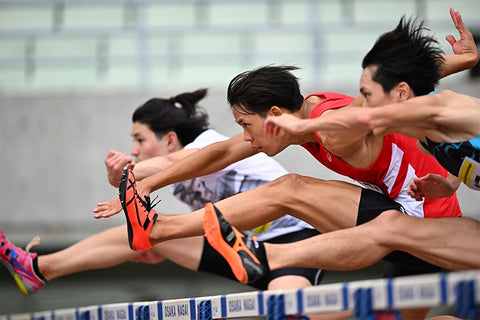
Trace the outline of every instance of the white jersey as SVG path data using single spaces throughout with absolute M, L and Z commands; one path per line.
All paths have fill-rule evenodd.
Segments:
M 208 175 L 173 184 L 173 194 L 180 200 L 190 206 L 193 211 L 204 207 L 206 203 L 211 202 L 215 203 L 225 198 L 256 187 L 269 182 L 283 175 L 289 173 L 277 162 L 263 153 L 260 153 L 253 156 L 233 164 L 218 172 Z M 313 229 L 313 227 L 301 220 L 287 215 L 263 226 L 250 231 L 258 235 L 258 239 L 262 241 L 285 234 L 301 230 L 307 228 Z M 229 138 L 212 129 L 208 129 L 202 133 L 191 143 L 185 146 L 185 149 L 200 149 L 213 143 L 225 140 Z

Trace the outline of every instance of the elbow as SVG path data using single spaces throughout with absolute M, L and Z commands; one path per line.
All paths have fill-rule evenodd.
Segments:
M 360 126 L 368 129 L 371 130 L 375 129 L 375 125 L 374 118 L 372 114 L 373 109 L 361 108 L 363 109 L 360 109 L 356 116 L 356 121 Z

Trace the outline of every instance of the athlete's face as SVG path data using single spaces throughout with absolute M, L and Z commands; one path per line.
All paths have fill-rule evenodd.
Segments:
M 391 103 L 400 102 L 397 98 L 398 96 L 395 89 L 392 89 L 389 93 L 385 93 L 380 83 L 376 82 L 372 79 L 372 75 L 376 67 L 366 67 L 363 72 L 360 81 L 360 92 L 364 99 L 363 107 L 376 107 L 384 105 Z
M 159 156 L 166 156 L 169 152 L 167 145 L 168 142 L 165 134 L 161 139 L 158 139 L 154 132 L 150 130 L 148 126 L 144 124 L 139 122 L 135 122 L 132 127 L 131 134 L 133 141 L 131 148 L 131 155 L 135 157 L 137 162 L 154 157 Z
M 265 118 L 261 117 L 258 113 L 247 114 L 241 109 L 234 106 L 232 110 L 235 121 L 243 128 L 244 134 L 244 140 L 250 142 L 252 147 L 253 148 L 270 156 L 274 156 L 284 149 L 288 146 L 284 144 L 281 137 L 268 138 L 264 133 L 264 126 Z

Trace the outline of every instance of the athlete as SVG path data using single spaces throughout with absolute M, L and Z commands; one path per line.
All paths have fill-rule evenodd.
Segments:
M 8 241 L 4 234 L 0 231 L 0 257 L 2 262 L 12 274 L 21 291 L 27 295 L 35 293 L 49 281 L 65 275 L 87 270 L 111 267 L 130 260 L 151 263 L 157 263 L 166 258 L 189 269 L 213 273 L 235 279 L 226 261 L 212 249 L 202 236 L 174 240 L 158 244 L 148 251 L 142 253 L 132 251 L 129 247 L 124 225 L 94 235 L 60 251 L 40 256 L 16 247 Z M 151 173 L 156 172 L 210 144 L 227 138 L 216 131 L 208 128 L 208 116 L 197 104 L 207 93 L 206 88 L 194 92 L 180 94 L 169 99 L 155 98 L 149 100 L 133 112 L 131 135 L 133 139 L 131 153 L 136 159 L 136 165 L 131 157 L 120 152 L 111 150 L 105 159 L 109 182 L 114 186 L 118 187 L 125 165 L 133 169 L 138 178 L 142 178 Z M 233 164 L 227 168 L 213 174 L 176 183 L 173 187 L 173 194 L 193 209 L 202 208 L 207 202 L 216 201 L 263 184 L 287 173 L 281 165 L 264 155 L 260 154 Z M 263 240 L 276 242 L 295 241 L 319 233 L 306 223 L 290 216 L 285 216 L 251 232 Z M 252 285 L 259 289 L 297 288 L 317 284 L 321 278 L 321 270 L 306 268 L 288 268 L 268 275 Z
M 149 188 L 148 183 L 154 183 L 159 176 L 163 178 L 163 184 L 200 173 L 212 172 L 234 160 L 249 156 L 256 153 L 260 150 L 270 155 L 276 154 L 290 144 L 303 144 L 300 140 L 315 141 L 310 146 L 315 147 L 317 138 L 304 137 L 285 135 L 274 141 L 262 137 L 263 133 L 262 123 L 264 119 L 261 115 L 270 112 L 283 112 L 280 107 L 272 107 L 271 111 L 266 105 L 275 106 L 296 104 L 295 108 L 300 108 L 299 113 L 309 116 L 311 109 L 324 100 L 327 104 L 337 103 L 345 106 L 351 103 L 354 99 L 342 95 L 328 94 L 329 98 L 319 98 L 320 95 L 310 97 L 303 102 L 296 79 L 289 71 L 290 67 L 265 67 L 254 71 L 245 73 L 239 76 L 232 81 L 229 88 L 229 98 L 236 119 L 245 129 L 245 138 L 250 141 L 241 142 L 242 137 L 238 136 L 221 143 L 215 144 L 201 150 L 194 157 L 190 157 L 180 164 L 175 164 L 158 174 L 143 180 L 138 186 L 140 194 L 150 194 L 144 191 Z M 372 180 L 366 182 L 378 189 L 388 191 L 390 197 L 404 200 L 402 204 L 411 215 L 420 216 L 452 215 L 457 216 L 461 215 L 456 198 L 450 198 L 441 202 L 433 201 L 427 201 L 423 203 L 412 202 L 405 194 L 404 181 L 409 180 L 409 160 L 413 163 L 419 162 L 417 171 L 431 172 L 432 168 L 447 173 L 430 157 L 425 157 L 418 151 L 413 140 L 398 135 L 394 136 L 408 145 L 410 158 L 401 159 L 405 164 L 402 169 L 403 180 L 397 179 L 391 188 L 383 183 L 374 180 L 381 180 L 386 177 L 390 179 L 394 172 L 387 177 L 388 165 L 382 161 L 375 167 L 376 171 L 373 175 L 371 170 L 364 169 L 364 176 L 370 176 Z M 358 160 L 356 167 L 367 167 L 377 159 L 378 154 L 373 153 L 382 150 L 384 138 L 372 138 L 368 135 L 358 139 L 358 134 L 350 139 L 346 139 L 335 136 L 322 135 L 322 144 L 333 148 L 342 149 L 346 152 L 357 151 L 347 161 L 353 162 Z M 149 228 L 158 229 L 151 234 L 154 242 L 189 235 L 193 230 L 194 234 L 199 232 L 198 222 L 202 219 L 189 218 L 185 223 L 177 223 L 186 219 L 180 216 L 162 216 L 158 215 L 157 219 L 162 219 L 162 224 L 149 224 Z M 263 187 L 255 191 L 255 194 L 281 184 L 294 187 L 301 182 L 305 182 L 304 191 L 311 184 L 317 183 L 329 190 L 333 190 L 337 186 L 345 192 L 337 198 L 346 197 L 351 197 L 354 204 L 351 208 L 357 209 L 361 192 L 370 194 L 369 190 L 361 189 L 355 186 L 340 182 L 321 181 L 311 178 L 293 175 L 286 176 L 272 184 Z M 265 86 L 267 92 L 275 89 L 280 93 L 275 97 L 279 101 L 267 102 L 261 101 L 255 105 L 244 101 L 237 103 L 235 95 L 238 90 L 248 88 L 247 84 L 253 79 L 261 84 L 269 78 L 275 78 L 277 83 L 273 89 Z M 432 49 L 425 64 L 423 60 L 416 63 L 421 67 L 433 69 L 426 72 L 432 75 L 430 82 L 425 90 L 433 89 L 436 82 L 442 60 L 438 50 L 428 45 L 432 44 L 421 37 L 413 47 L 417 51 L 417 44 L 423 44 L 426 50 Z M 357 219 L 347 213 L 333 216 L 314 214 L 317 220 L 315 224 L 326 231 L 330 231 L 346 226 L 353 226 Z M 117 208 L 110 203 L 102 203 L 98 210 L 98 217 L 106 217 L 112 214 Z M 252 219 L 250 224 L 255 224 L 260 221 L 268 221 L 270 217 L 263 217 L 269 210 L 262 209 L 262 216 L 256 215 Z M 258 96 L 270 98 L 265 95 L 255 95 L 245 89 L 242 94 L 245 99 L 254 99 Z M 311 220 L 303 210 L 294 209 L 295 215 Z M 243 208 L 235 205 L 229 207 L 229 211 L 239 211 L 239 216 L 243 216 Z M 441 70 L 453 70 L 449 63 L 451 56 L 445 56 L 448 66 Z M 265 207 L 277 212 L 274 207 L 280 205 L 275 202 Z M 463 41 L 470 46 L 476 46 L 471 38 Z M 246 113 L 245 106 L 259 107 Z M 442 210 L 429 209 L 441 203 Z M 339 166 L 343 162 L 348 165 L 344 157 L 339 157 Z M 195 216 L 202 217 L 204 211 L 200 210 Z M 288 193 L 282 200 L 297 194 Z M 239 201 L 245 205 L 249 205 L 251 201 Z M 336 153 L 330 152 L 326 157 L 330 158 Z M 399 26 L 403 26 L 403 31 L 408 30 L 402 22 Z M 364 140 L 368 140 L 368 146 L 364 146 Z M 240 199 L 244 196 L 237 196 L 232 199 Z M 355 144 L 359 144 L 359 148 L 352 148 Z M 456 28 L 464 28 L 463 23 Z M 256 149 L 250 148 L 250 142 Z M 348 205 L 346 201 L 340 207 Z M 150 245 L 147 237 L 147 242 L 142 244 Z M 420 33 L 416 28 L 413 33 Z M 265 106 L 265 111 L 258 110 Z M 456 51 L 459 56 L 464 53 Z M 294 92 L 291 94 L 284 94 L 284 92 Z M 167 226 L 171 220 L 172 227 Z M 251 85 L 252 90 L 258 87 Z M 286 206 L 294 206 L 289 202 Z M 317 185 L 313 188 L 318 192 Z M 361 174 L 363 169 L 357 169 Z M 379 193 L 373 193 L 375 198 Z M 218 202 L 219 207 L 224 202 Z M 172 225 L 183 226 L 176 228 Z M 229 198 L 229 202 L 236 201 Z M 135 245 L 131 238 L 131 245 Z M 353 191 L 347 196 L 349 190 Z M 466 64 L 461 64 L 460 69 Z M 308 193 L 302 192 L 302 196 Z M 253 194 L 249 192 L 244 195 Z M 333 192 L 320 193 L 329 194 Z M 282 90 L 277 89 L 282 86 Z M 394 207 L 398 207 L 395 202 Z M 249 122 L 244 121 L 248 118 Z

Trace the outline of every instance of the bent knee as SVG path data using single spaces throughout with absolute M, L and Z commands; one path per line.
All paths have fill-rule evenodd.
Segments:
M 319 184 L 326 183 L 326 181 L 321 179 L 314 178 L 293 173 L 289 173 L 280 177 L 265 185 L 264 186 L 268 187 L 281 188 L 285 190 L 293 190 L 297 191 L 300 188 L 305 187 L 313 183 L 317 185 Z
M 382 213 L 374 219 L 368 222 L 369 227 L 374 230 L 373 234 L 384 239 L 390 238 L 397 234 L 403 234 L 404 232 L 402 231 L 404 224 L 404 220 L 412 217 L 410 217 L 397 210 L 388 210 Z
M 279 185 L 288 184 L 295 184 L 303 182 L 305 179 L 310 177 L 303 176 L 295 173 L 288 173 L 272 181 L 272 184 L 281 184 Z

